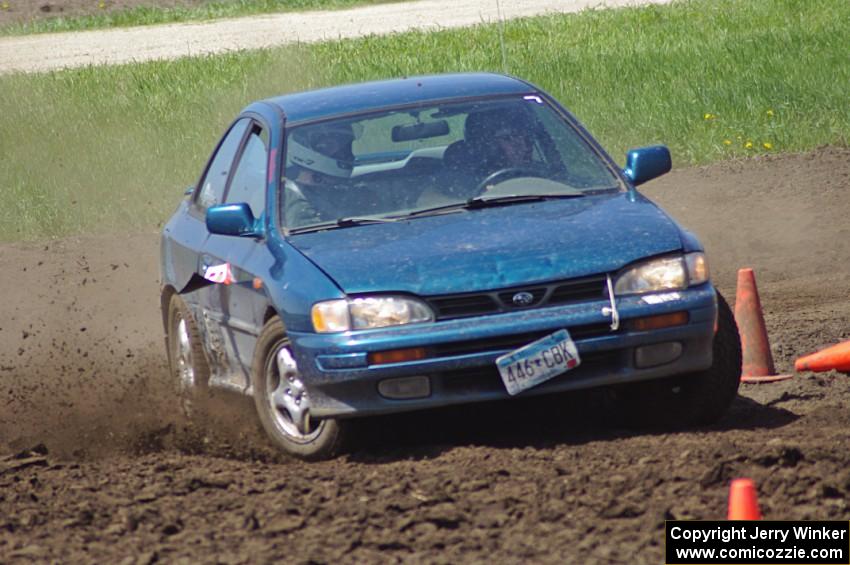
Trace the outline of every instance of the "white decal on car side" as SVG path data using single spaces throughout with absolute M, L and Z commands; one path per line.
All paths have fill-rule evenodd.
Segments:
M 212 282 L 228 285 L 234 282 L 230 264 L 228 262 L 223 264 L 207 266 L 204 272 L 203 278 Z

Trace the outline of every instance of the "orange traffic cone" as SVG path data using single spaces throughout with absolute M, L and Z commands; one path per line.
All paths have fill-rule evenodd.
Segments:
M 760 520 L 762 517 L 758 506 L 756 490 L 753 481 L 747 478 L 739 478 L 732 481 L 730 488 L 728 504 L 728 520 Z
M 797 359 L 795 366 L 795 371 L 808 371 L 819 372 L 833 370 L 841 372 L 850 372 L 850 341 L 845 341 L 812 354 Z
M 741 382 L 747 383 L 772 382 L 789 379 L 793 375 L 776 375 L 775 369 L 754 274 L 752 268 L 743 268 L 738 271 L 737 291 L 735 309 L 735 317 L 739 330 L 741 340 L 743 359 Z

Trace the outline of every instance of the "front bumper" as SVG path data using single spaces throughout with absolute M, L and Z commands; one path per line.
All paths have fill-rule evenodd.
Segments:
M 712 348 L 717 309 L 715 289 L 709 284 L 679 292 L 678 299 L 652 305 L 639 296 L 622 297 L 616 300 L 622 326 L 615 332 L 610 330 L 610 317 L 601 312 L 609 303 L 604 300 L 406 326 L 331 334 L 289 332 L 297 362 L 311 399 L 311 414 L 317 418 L 357 416 L 407 411 L 463 403 L 509 398 L 495 365 L 497 357 L 559 329 L 568 328 L 577 346 L 582 362 L 577 368 L 521 393 L 526 396 L 647 380 L 707 369 L 712 363 Z M 378 383 L 384 379 L 420 375 L 429 376 L 431 394 L 423 398 L 396 400 L 383 397 L 378 393 Z M 635 348 L 661 343 L 679 343 L 682 353 L 671 362 L 639 369 L 635 361 Z M 682 311 L 688 312 L 689 320 L 685 325 L 647 331 L 630 329 L 630 322 L 638 318 Z M 416 347 L 425 347 L 429 356 L 421 360 L 381 365 L 368 365 L 368 353 Z

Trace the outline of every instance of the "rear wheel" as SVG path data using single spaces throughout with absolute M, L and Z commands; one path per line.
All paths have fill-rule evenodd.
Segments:
M 169 305 L 167 338 L 171 374 L 182 413 L 189 418 L 197 417 L 201 402 L 208 392 L 210 372 L 197 327 L 190 311 L 180 296 L 176 294 L 171 297 Z
M 623 390 L 622 399 L 625 403 L 624 412 L 630 425 L 641 426 L 681 427 L 714 423 L 723 416 L 736 396 L 740 382 L 742 360 L 740 338 L 732 311 L 723 296 L 718 293 L 718 326 L 713 345 L 713 364 L 709 369 L 672 378 L 632 384 Z
M 275 316 L 264 326 L 257 343 L 252 370 L 254 399 L 258 415 L 265 430 L 274 444 L 289 454 L 305 460 L 318 460 L 332 458 L 341 451 L 346 435 L 347 422 L 330 419 L 316 420 L 310 416 L 310 398 L 302 380 L 300 372 L 282 321 Z

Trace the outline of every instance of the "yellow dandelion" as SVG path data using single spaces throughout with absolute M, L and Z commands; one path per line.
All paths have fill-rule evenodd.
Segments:
M 748 149 L 752 149 L 753 147 L 754 146 L 752 141 L 747 141 L 744 145 L 745 148 Z
M 704 116 L 704 120 L 712 120 L 716 118 L 716 115 L 715 115 L 711 113 L 705 113 Z
M 728 139 L 724 139 L 723 142 L 724 145 L 728 146 L 732 144 L 732 141 Z
M 772 143 L 768 142 L 764 142 L 763 145 L 763 147 L 767 150 L 772 150 L 773 148 L 773 147 Z
M 774 115 L 774 110 L 770 109 L 769 108 L 766 112 L 766 115 L 769 117 L 773 117 Z

